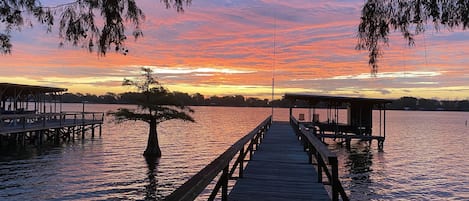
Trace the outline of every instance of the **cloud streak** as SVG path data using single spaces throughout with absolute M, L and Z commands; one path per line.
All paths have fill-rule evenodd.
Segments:
M 294 92 L 349 95 L 367 97 L 396 98 L 405 95 L 422 97 L 467 98 L 468 62 L 469 33 L 461 31 L 447 32 L 430 32 L 416 38 L 418 45 L 409 49 L 398 33 L 391 34 L 391 42 L 380 62 L 380 73 L 373 77 L 369 72 L 367 53 L 355 50 L 357 26 L 360 18 L 360 11 L 363 1 L 355 0 L 351 1 L 257 0 L 221 1 L 217 0 L 195 1 L 182 15 L 172 10 L 166 10 L 161 3 L 149 0 L 137 1 L 148 17 L 142 26 L 145 36 L 137 41 L 130 40 L 126 44 L 130 50 L 127 56 L 111 53 L 101 58 L 95 53 L 88 53 L 85 49 L 70 47 L 58 48 L 58 39 L 56 33 L 48 34 L 40 27 L 14 33 L 13 41 L 15 45 L 13 55 L 1 57 L 0 79 L 10 82 L 66 87 L 73 92 L 90 93 L 121 92 L 131 90 L 120 85 L 123 79 L 138 76 L 140 67 L 152 67 L 161 81 L 171 89 L 191 93 L 200 92 L 208 95 L 237 94 L 270 98 L 272 75 L 274 75 L 278 98 L 285 92 Z

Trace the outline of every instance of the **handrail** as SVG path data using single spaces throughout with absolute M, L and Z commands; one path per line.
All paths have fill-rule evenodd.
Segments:
M 214 179 L 221 171 L 222 173 L 209 198 L 209 200 L 213 200 L 218 193 L 219 189 L 222 188 L 222 196 L 221 200 L 227 200 L 227 188 L 229 179 L 236 179 L 232 176 L 237 167 L 239 167 L 239 178 L 243 178 L 243 162 L 249 150 L 250 155 L 251 157 L 254 150 L 254 145 L 257 145 L 263 137 L 265 133 L 271 125 L 272 116 L 270 116 L 266 119 L 250 132 L 235 143 L 222 154 L 214 160 L 208 165 L 165 198 L 164 200 L 171 201 L 193 201 Z M 238 157 L 229 172 L 229 167 L 230 163 L 236 155 L 238 153 L 239 153 Z M 249 144 L 245 151 L 245 145 L 249 143 Z
M 322 176 L 323 170 L 327 177 L 329 183 L 332 187 L 332 201 L 339 201 L 339 194 L 343 201 L 348 201 L 349 199 L 347 195 L 340 182 L 338 174 L 338 164 L 337 155 L 329 150 L 316 136 L 311 135 L 304 125 L 300 124 L 292 115 L 290 118 L 290 123 L 295 130 L 296 134 L 300 137 L 306 151 L 308 152 L 309 162 L 312 163 L 313 155 L 317 161 L 318 177 L 318 182 L 322 184 Z
M 77 119 L 77 114 L 78 113 L 61 112 L 63 113 L 50 113 L 28 114 L 0 114 L 0 132 L 11 132 L 12 129 L 19 128 L 25 129 L 27 127 L 33 126 L 37 127 L 40 125 L 45 128 L 48 124 L 53 123 L 59 123 L 59 125 L 63 125 L 67 120 L 77 124 L 77 120 L 79 120 L 84 123 L 85 121 L 87 122 L 102 123 L 104 119 L 104 112 L 92 112 L 80 113 L 81 117 Z M 101 117 L 96 119 L 96 116 Z
M 44 117 L 50 117 L 59 116 L 63 115 L 68 116 L 76 114 L 84 114 L 85 116 L 99 114 L 104 116 L 104 113 L 102 112 L 64 112 L 60 113 L 47 113 L 29 114 L 1 114 L 0 116 L 0 120 L 11 119 L 29 118 Z

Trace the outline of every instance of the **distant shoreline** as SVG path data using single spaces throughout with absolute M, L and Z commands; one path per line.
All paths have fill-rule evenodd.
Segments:
M 195 106 L 212 106 L 245 107 L 266 107 L 287 108 L 291 105 L 290 100 L 280 99 L 276 99 L 272 101 L 266 99 L 262 99 L 250 97 L 245 97 L 241 95 L 225 96 L 213 96 L 207 97 L 199 93 L 190 95 L 190 94 L 179 92 L 172 92 L 172 94 L 176 100 L 180 101 L 180 105 Z M 393 101 L 385 106 L 389 110 L 420 111 L 469 111 L 469 100 L 439 100 L 408 97 L 400 97 L 402 98 L 391 100 Z M 141 94 L 134 92 L 127 92 L 119 94 L 109 93 L 104 95 L 80 94 L 66 93 L 62 95 L 62 102 L 65 103 L 84 103 L 82 102 L 101 104 L 134 104 Z M 294 103 L 299 107 L 308 107 L 308 103 L 298 103 Z M 325 104 L 318 104 L 316 108 L 327 107 Z
M 469 110 L 440 110 L 420 109 L 408 109 L 400 108 L 402 109 L 396 108 L 386 108 L 387 111 L 418 111 L 439 112 L 469 112 Z M 271 106 L 252 106 L 232 105 L 186 105 L 192 107 L 194 106 L 199 107 L 230 107 L 249 108 L 271 108 Z M 137 104 L 129 103 L 104 103 L 86 102 L 86 104 L 100 104 L 121 105 L 135 105 Z M 64 102 L 62 103 L 73 104 L 82 104 L 82 102 Z M 274 106 L 274 108 L 288 108 L 290 107 L 280 106 Z M 314 107 L 317 109 L 327 109 L 327 107 Z M 310 107 L 294 107 L 296 108 L 300 108 L 307 109 Z M 340 109 L 347 109 L 344 107 Z

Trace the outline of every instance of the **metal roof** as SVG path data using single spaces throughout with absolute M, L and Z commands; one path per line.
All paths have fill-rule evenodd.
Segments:
M 284 96 L 285 99 L 296 100 L 302 100 L 314 102 L 326 102 L 347 103 L 360 103 L 377 104 L 381 104 L 393 102 L 391 101 L 393 100 L 387 99 L 368 98 L 354 97 L 332 96 L 318 95 L 308 94 L 296 93 L 286 93 Z
M 57 92 L 64 92 L 68 90 L 66 88 L 48 87 L 44 86 L 26 85 L 21 84 L 5 83 L 0 83 L 0 96 L 7 97 L 9 97 L 22 94 L 43 94 Z

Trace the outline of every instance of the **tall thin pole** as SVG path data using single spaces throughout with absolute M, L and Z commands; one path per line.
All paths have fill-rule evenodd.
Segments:
M 272 121 L 273 121 L 274 115 L 274 105 L 273 105 L 275 90 L 275 72 L 276 54 L 276 31 L 277 27 L 276 16 L 275 7 L 274 9 L 274 27 L 273 44 L 273 56 L 272 73 L 272 90 L 271 105 L 272 109 L 271 113 L 272 117 Z
M 384 134 L 384 138 L 386 138 L 386 105 L 384 105 L 384 118 L 383 123 L 384 125 L 383 130 Z

